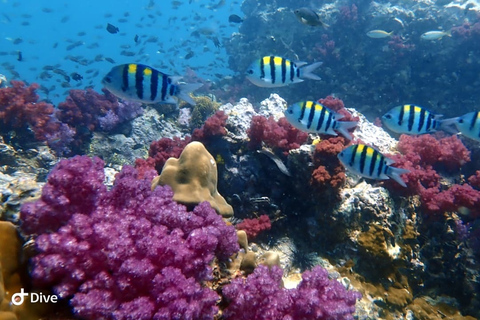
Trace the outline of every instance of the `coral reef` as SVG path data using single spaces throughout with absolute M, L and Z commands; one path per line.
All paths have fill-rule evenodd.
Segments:
M 237 238 L 234 228 L 225 224 L 220 216 L 205 202 L 198 205 L 191 211 L 173 201 L 173 193 L 169 187 L 158 187 L 151 191 L 151 177 L 156 173 L 152 171 L 139 180 L 136 170 L 127 166 L 117 175 L 113 188 L 108 191 L 102 183 L 104 178 L 103 163 L 99 158 L 77 157 L 61 161 L 50 174 L 39 200 L 23 205 L 21 211 L 24 232 L 36 235 L 35 242 L 38 253 L 33 259 L 33 281 L 38 285 L 51 286 L 59 297 L 70 298 L 75 314 L 86 319 L 112 318 L 127 319 L 133 316 L 137 319 L 171 318 L 180 313 L 192 319 L 211 319 L 217 311 L 215 304 L 218 297 L 215 292 L 202 286 L 202 282 L 210 278 L 212 271 L 210 265 L 215 256 L 223 260 L 238 250 Z
M 169 185 L 172 189 L 174 193 L 174 200 L 184 204 L 194 205 L 207 200 L 219 214 L 225 217 L 229 217 L 233 215 L 233 209 L 218 192 L 217 187 L 217 168 L 215 160 L 200 142 L 190 142 L 184 149 L 178 159 L 172 158 L 167 160 L 160 175 L 153 180 L 152 185 L 152 189 L 160 185 Z

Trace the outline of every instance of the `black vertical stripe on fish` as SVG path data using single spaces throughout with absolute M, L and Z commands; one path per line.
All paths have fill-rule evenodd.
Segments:
M 323 106 L 321 109 L 320 117 L 319 117 L 316 129 L 316 131 L 319 131 L 324 121 L 325 117 L 326 110 Z
M 168 81 L 169 79 L 167 75 L 163 74 L 162 77 L 161 97 L 161 101 L 165 101 L 166 100 L 168 85 Z
M 478 113 L 480 112 L 476 111 L 478 112 L 474 112 L 472 118 L 470 122 L 469 130 L 473 130 L 474 127 L 476 123 L 478 117 Z
M 404 107 L 400 108 L 400 112 L 398 120 L 398 125 L 401 126 L 402 124 L 405 111 L 406 106 L 402 106 Z
M 263 79 L 265 78 L 265 70 L 264 59 L 262 59 L 264 58 L 260 59 L 260 71 L 261 73 L 260 78 Z
M 383 167 L 386 163 L 384 157 L 382 156 L 380 161 L 379 164 L 377 171 L 377 177 L 381 177 L 380 176 L 382 172 Z
M 308 117 L 307 125 L 307 129 L 310 129 L 313 121 L 313 119 L 315 115 L 315 104 L 313 103 L 311 103 L 310 110 Z
M 418 127 L 418 132 L 422 132 L 421 131 L 424 125 L 425 121 L 426 110 L 422 108 L 420 112 L 420 117 Z
M 286 81 L 286 74 L 287 70 L 286 69 L 286 59 L 282 58 L 281 67 L 282 83 L 285 83 Z
M 332 124 L 332 128 L 334 126 L 336 121 L 334 120 L 333 119 L 333 115 L 331 111 L 328 116 L 327 122 L 325 126 L 324 131 L 328 131 L 328 130 Z
M 137 96 L 138 98 L 143 99 L 143 88 L 144 74 L 145 66 L 143 65 L 138 64 L 136 68 L 135 79 L 135 85 Z
M 378 151 L 374 149 L 373 152 L 371 159 L 371 160 L 369 168 L 369 175 L 372 176 L 373 176 L 373 174 L 377 160 L 379 160 L 380 157 Z
M 299 78 L 300 78 L 300 68 L 297 68 L 296 71 L 296 77 Z
M 292 61 L 290 64 L 290 81 L 293 82 L 295 75 L 295 71 L 294 64 Z
M 412 131 L 415 118 L 415 109 L 414 107 L 410 105 L 409 108 L 408 121 L 408 125 L 407 129 L 408 131 Z
M 276 70 L 275 65 L 274 56 L 270 56 L 269 59 L 270 73 L 272 84 L 275 84 L 276 79 L 275 75 L 276 76 L 275 72 Z
M 158 91 L 158 83 L 159 73 L 156 69 L 152 69 L 150 85 L 150 100 L 153 101 L 154 101 L 157 95 Z
M 128 68 L 129 70 L 129 65 L 124 65 L 122 72 L 122 88 L 121 86 L 122 91 L 126 92 L 129 86 L 129 75 Z
M 366 162 L 367 150 L 368 149 L 365 145 L 361 153 L 360 162 L 359 161 L 360 167 L 360 171 L 363 175 L 364 171 Z
M 174 96 L 176 93 L 176 87 L 177 89 L 176 85 L 172 84 L 171 83 L 170 78 L 169 80 L 170 86 L 169 90 L 169 94 L 170 96 Z
M 299 121 L 303 120 L 305 113 L 307 102 L 308 101 L 304 101 L 301 106 L 301 112 L 300 116 Z
M 435 121 L 433 118 L 432 114 L 430 113 L 429 113 L 427 118 L 426 131 L 429 131 L 430 127 L 431 129 L 432 124 L 435 125 L 433 124 L 435 123 L 431 123 Z
M 358 147 L 359 145 L 358 144 L 353 147 L 353 151 L 351 157 L 349 165 L 352 166 L 354 165 L 355 158 L 357 153 Z

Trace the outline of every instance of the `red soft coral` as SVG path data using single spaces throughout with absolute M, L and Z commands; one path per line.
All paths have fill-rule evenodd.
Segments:
M 52 118 L 54 107 L 50 104 L 43 102 L 37 102 L 39 97 L 35 92 L 39 88 L 39 84 L 33 84 L 28 87 L 21 81 L 11 81 L 11 87 L 0 89 L 0 119 L 2 122 L 1 132 L 6 132 L 10 130 L 17 130 L 19 134 L 23 129 L 25 134 L 28 127 L 32 130 L 37 140 L 45 141 L 49 135 L 53 134 L 59 128 L 60 124 Z
M 191 138 L 188 136 L 183 139 L 176 137 L 172 139 L 164 137 L 157 141 L 153 141 L 150 146 L 149 153 L 150 158 L 147 159 L 147 163 L 140 161 L 135 165 L 142 166 L 148 166 L 152 164 L 152 160 L 148 159 L 152 158 L 154 162 L 154 166 L 159 174 L 162 170 L 164 165 L 168 158 L 173 157 L 178 158 L 185 147 L 190 141 L 191 143 Z
M 437 188 L 432 188 L 424 189 L 421 193 L 422 205 L 425 213 L 432 215 L 437 215 L 451 211 L 457 211 L 461 208 L 466 208 L 468 211 L 471 218 L 476 218 L 480 216 L 480 191 L 473 189 L 470 185 L 466 184 L 460 185 L 457 184 L 452 186 L 447 190 L 441 191 Z
M 252 219 L 245 219 L 240 223 L 236 225 L 237 230 L 241 230 L 245 231 L 249 240 L 251 240 L 257 237 L 261 232 L 266 230 L 270 230 L 271 226 L 271 222 L 268 216 L 266 215 L 261 215 L 260 217 Z
M 469 182 L 471 186 L 476 187 L 474 188 L 480 189 L 480 170 L 477 170 L 474 175 L 470 176 L 468 179 Z
M 306 142 L 308 138 L 308 134 L 295 128 L 283 117 L 277 123 L 272 117 L 266 118 L 262 116 L 253 116 L 252 118 L 251 125 L 247 133 L 250 140 L 249 146 L 254 149 L 260 149 L 262 141 L 268 146 L 272 148 L 278 148 L 285 152 L 290 151 L 288 150 L 299 148 L 302 144 Z
M 470 153 L 460 140 L 455 136 L 440 138 L 438 139 L 432 135 L 425 135 L 415 136 L 401 135 L 397 148 L 403 154 L 408 155 L 411 153 L 420 157 L 419 164 L 422 165 L 430 165 L 435 167 L 437 165 L 443 165 L 446 169 L 456 171 L 463 165 L 470 160 Z
M 344 138 L 338 136 L 336 137 L 332 137 L 323 140 L 316 144 L 313 159 L 314 164 L 317 168 L 313 171 L 310 183 L 315 186 L 323 190 L 330 187 L 336 189 L 343 185 L 345 178 L 345 169 L 336 156 L 344 149 L 346 142 Z
M 204 142 L 212 137 L 219 136 L 223 136 L 227 134 L 227 132 L 225 128 L 228 115 L 226 115 L 224 111 L 218 111 L 207 119 L 204 124 L 201 128 L 196 128 L 192 135 L 192 140 Z

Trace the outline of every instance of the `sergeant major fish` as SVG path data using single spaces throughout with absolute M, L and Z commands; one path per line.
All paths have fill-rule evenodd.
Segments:
M 381 117 L 387 128 L 397 133 L 404 134 L 416 135 L 432 133 L 438 130 L 442 124 L 442 120 L 438 119 L 443 115 L 434 114 L 424 108 L 417 105 L 409 104 L 395 107 Z
M 306 62 L 298 62 L 296 63 L 288 59 L 276 56 L 265 56 L 252 63 L 246 73 L 247 73 L 246 77 L 254 84 L 261 87 L 282 87 L 294 83 L 298 83 L 304 81 L 304 78 L 315 80 L 321 80 L 321 78 L 314 74 L 312 72 L 320 66 L 323 62 L 316 62 L 310 65 L 306 65 Z
M 385 180 L 391 178 L 404 187 L 406 187 L 405 182 L 401 179 L 400 175 L 410 172 L 409 170 L 389 166 L 394 163 L 392 159 L 387 158 L 374 148 L 361 144 L 356 144 L 348 147 L 338 154 L 338 158 L 343 165 L 348 169 L 357 174 L 370 179 L 381 180 Z
M 294 104 L 288 107 L 285 113 L 285 116 L 291 125 L 300 130 L 312 133 L 316 133 L 332 135 L 336 136 L 337 134 L 335 130 L 341 133 L 346 138 L 351 141 L 351 137 L 347 130 L 354 127 L 358 124 L 357 122 L 337 121 L 339 119 L 343 117 L 343 115 L 336 113 L 319 103 L 312 101 L 302 101 Z
M 180 76 L 170 76 L 148 66 L 140 64 L 124 64 L 113 67 L 109 73 L 103 78 L 102 83 L 108 90 L 118 97 L 123 99 L 141 102 L 147 104 L 160 103 L 177 104 L 176 96 L 194 106 L 196 102 L 188 95 L 203 85 L 196 83 L 190 84 L 178 83 Z
M 458 117 L 450 119 L 447 119 L 443 121 L 445 125 L 449 125 L 452 123 L 454 123 L 458 131 L 459 131 L 465 136 L 476 141 L 480 142 L 480 111 L 474 111 Z

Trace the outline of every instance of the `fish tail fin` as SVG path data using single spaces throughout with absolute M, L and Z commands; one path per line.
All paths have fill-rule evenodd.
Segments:
M 321 78 L 312 72 L 323 64 L 323 62 L 316 62 L 300 68 L 300 78 L 305 78 L 315 80 L 321 80 Z
M 457 134 L 458 132 L 454 126 L 459 117 L 454 117 L 456 118 L 451 118 L 442 120 L 438 120 L 438 129 L 446 132 L 452 134 Z
M 346 139 L 351 140 L 352 138 L 351 134 L 348 131 L 348 130 L 357 126 L 358 124 L 358 122 L 354 121 L 337 121 L 337 125 L 335 129 L 336 130 L 343 135 Z
M 451 29 L 445 32 L 445 34 L 446 36 L 451 37 L 452 37 Z
M 411 172 L 409 170 L 390 166 L 388 170 L 387 175 L 388 176 L 404 187 L 407 187 L 406 183 L 403 180 L 400 176 L 400 175 Z
M 196 102 L 191 98 L 189 94 L 203 86 L 203 84 L 199 83 L 181 83 L 179 84 L 178 85 L 178 91 L 177 96 L 181 99 L 193 106 L 195 106 Z

